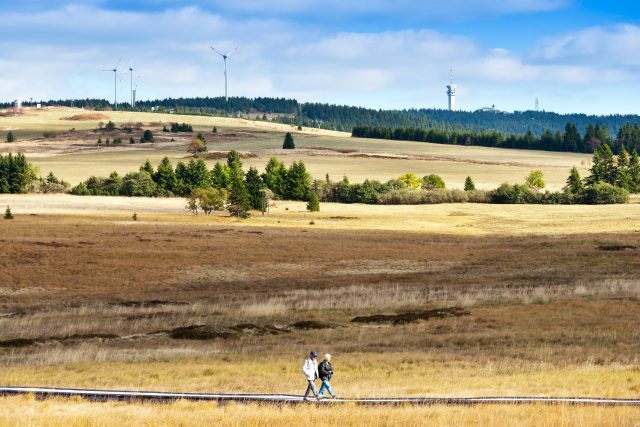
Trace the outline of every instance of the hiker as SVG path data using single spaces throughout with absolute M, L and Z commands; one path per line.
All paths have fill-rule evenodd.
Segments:
M 319 377 L 322 382 L 321 388 L 318 392 L 317 396 L 319 400 L 322 399 L 323 393 L 326 389 L 331 397 L 335 399 L 336 397 L 330 384 L 330 381 L 333 374 L 333 369 L 331 363 L 331 354 L 324 354 L 324 360 L 319 364 L 318 369 Z
M 313 396 L 317 398 L 317 393 L 314 381 L 319 377 L 318 373 L 317 352 L 311 351 L 308 357 L 303 361 L 302 371 L 308 384 L 307 389 L 304 395 L 304 400 L 307 401 L 309 392 L 313 393 Z

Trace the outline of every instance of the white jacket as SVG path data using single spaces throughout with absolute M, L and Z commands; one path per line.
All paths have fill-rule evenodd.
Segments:
M 304 375 L 307 380 L 312 381 L 319 377 L 318 370 L 318 364 L 316 360 L 309 357 L 303 361 L 302 371 Z

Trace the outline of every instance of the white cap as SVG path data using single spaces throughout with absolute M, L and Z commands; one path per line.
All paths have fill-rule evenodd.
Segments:
M 331 354 L 328 354 L 328 353 L 324 355 L 324 358 L 327 359 L 331 359 L 332 355 L 331 357 Z

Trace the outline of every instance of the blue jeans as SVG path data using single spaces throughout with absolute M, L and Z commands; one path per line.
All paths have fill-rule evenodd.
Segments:
M 334 393 L 332 388 L 328 380 L 323 380 L 322 383 L 322 385 L 319 391 L 318 392 L 318 397 L 322 397 L 324 390 L 327 390 L 332 397 L 334 396 Z

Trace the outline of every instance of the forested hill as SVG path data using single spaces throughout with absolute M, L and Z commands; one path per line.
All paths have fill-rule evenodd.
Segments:
M 447 110 L 425 109 L 393 110 L 376 110 L 354 107 L 307 103 L 301 105 L 301 115 L 308 125 L 317 124 L 321 119 L 323 127 L 349 131 L 358 126 L 401 128 L 436 129 L 450 131 L 479 131 L 494 130 L 509 134 L 524 134 L 530 130 L 534 135 L 541 136 L 545 130 L 563 131 L 567 123 L 575 123 L 580 133 L 584 132 L 589 124 L 594 125 L 606 126 L 613 135 L 625 124 L 640 124 L 640 115 L 616 115 L 600 116 L 581 114 L 560 114 L 549 112 L 530 111 L 507 113 L 494 111 L 452 112 Z
M 370 127 L 433 129 L 448 131 L 498 131 L 508 134 L 523 134 L 530 130 L 535 136 L 541 136 L 545 130 L 556 131 L 563 131 L 567 123 L 575 123 L 579 132 L 584 133 L 588 124 L 606 126 L 611 134 L 615 135 L 624 124 L 640 124 L 640 115 L 616 115 L 600 116 L 581 114 L 559 114 L 551 112 L 530 111 L 507 113 L 497 111 L 453 112 L 447 110 L 429 109 L 383 110 L 315 103 L 301 103 L 294 99 L 262 97 L 255 98 L 239 97 L 230 97 L 228 101 L 221 97 L 199 97 L 197 98 L 168 98 L 156 100 L 140 101 L 136 103 L 136 110 L 149 111 L 153 108 L 162 111 L 173 110 L 179 113 L 195 114 L 238 115 L 279 114 L 275 120 L 287 123 L 341 130 L 351 132 L 353 128 L 361 126 Z M 109 102 L 103 99 L 86 99 L 82 100 L 60 100 L 40 102 L 45 105 L 60 105 L 82 107 L 100 110 L 111 108 Z M 130 105 L 125 102 L 118 106 L 122 109 L 129 109 Z M 0 107 L 8 107 L 12 103 L 0 103 Z

